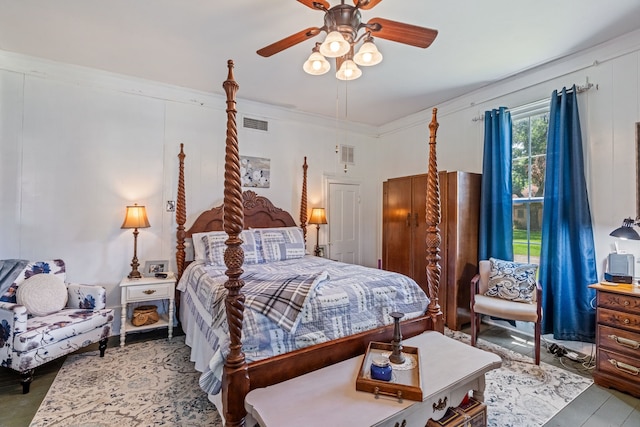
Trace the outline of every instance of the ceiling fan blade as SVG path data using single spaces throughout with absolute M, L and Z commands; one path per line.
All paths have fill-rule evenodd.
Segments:
M 267 46 L 257 51 L 258 54 L 264 57 L 268 57 L 304 41 L 315 36 L 320 33 L 321 29 L 316 27 L 311 27 L 297 33 L 287 37 L 281 40 Z
M 426 48 L 430 46 L 438 34 L 437 30 L 380 18 L 373 18 L 368 21 L 366 25 L 371 31 L 372 36 L 406 44 L 422 48 Z
M 354 0 L 354 3 L 358 9 L 367 10 L 371 9 L 383 0 Z
M 328 10 L 330 7 L 330 3 L 324 0 L 296 0 L 299 2 L 305 5 L 310 8 L 314 9 L 323 10 Z

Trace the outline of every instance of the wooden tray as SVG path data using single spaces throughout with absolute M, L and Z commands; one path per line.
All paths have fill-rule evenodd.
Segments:
M 418 348 L 414 347 L 403 346 L 402 353 L 407 357 L 415 357 L 415 367 L 408 370 L 402 370 L 394 369 L 392 375 L 391 381 L 384 381 L 372 379 L 370 375 L 371 362 L 373 358 L 384 353 L 390 353 L 393 348 L 391 344 L 376 342 L 370 342 L 359 371 L 356 383 L 356 390 L 373 393 L 378 399 L 378 395 L 385 395 L 397 397 L 399 399 L 405 399 L 419 401 L 423 401 L 423 395 L 421 387 L 421 369 Z

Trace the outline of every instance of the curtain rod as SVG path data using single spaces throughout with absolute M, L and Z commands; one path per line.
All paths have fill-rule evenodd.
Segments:
M 594 85 L 593 83 L 589 82 L 589 79 L 587 75 L 585 84 L 581 85 L 575 85 L 576 89 L 576 93 L 581 93 L 585 92 L 589 90 L 595 86 L 596 90 L 598 90 L 598 85 Z M 484 119 L 484 115 L 480 115 L 482 116 L 477 116 L 470 119 L 474 122 L 483 121 Z M 573 87 L 571 88 L 566 90 L 567 94 L 573 91 Z M 510 111 L 510 109 L 506 107 L 506 111 Z

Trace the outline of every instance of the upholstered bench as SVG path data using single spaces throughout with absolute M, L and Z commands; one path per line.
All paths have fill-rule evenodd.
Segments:
M 96 342 L 100 342 L 100 355 L 103 356 L 113 320 L 113 310 L 106 308 L 106 290 L 100 286 L 66 283 L 66 273 L 64 261 L 59 260 L 28 262 L 17 260 L 0 260 L 0 279 L 5 278 L 4 282 L 0 281 L 0 340 L 0 365 L 22 373 L 23 393 L 28 393 L 34 368 L 59 357 Z M 3 285 L 11 274 L 6 274 L 10 269 L 14 270 L 10 286 Z

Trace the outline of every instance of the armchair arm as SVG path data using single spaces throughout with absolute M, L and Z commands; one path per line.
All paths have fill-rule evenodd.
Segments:
M 471 286 L 470 295 L 470 301 L 471 309 L 472 309 L 475 303 L 475 296 L 479 291 L 480 274 L 478 272 L 471 280 L 470 284 Z M 473 313 L 473 309 L 471 312 Z
M 16 334 L 26 331 L 27 327 L 27 311 L 26 307 L 14 303 L 0 302 L 0 364 L 6 367 L 6 363 L 10 362 L 13 344 L 13 339 Z
M 102 309 L 106 307 L 106 290 L 104 287 L 97 285 L 91 285 L 71 283 L 67 283 L 68 297 L 67 308 L 92 309 Z

